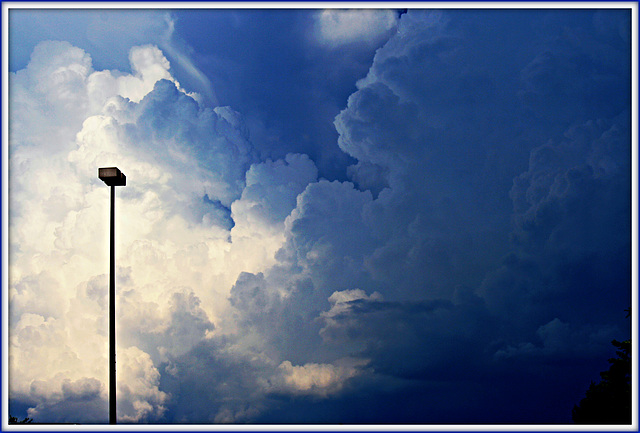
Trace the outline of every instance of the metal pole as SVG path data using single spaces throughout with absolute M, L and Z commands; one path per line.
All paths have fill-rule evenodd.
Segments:
M 110 381 L 109 390 L 109 424 L 116 424 L 116 346 L 115 323 L 115 185 L 111 185 L 111 199 L 110 222 L 110 288 L 109 292 L 110 326 L 110 372 L 109 377 Z
M 116 283 L 115 274 L 115 186 L 126 186 L 126 176 L 116 167 L 103 167 L 98 169 L 98 177 L 111 187 L 110 220 L 110 264 L 109 287 L 109 394 L 109 424 L 117 424 L 116 399 L 116 327 L 115 323 L 116 319 L 115 310 L 116 294 L 115 287 Z

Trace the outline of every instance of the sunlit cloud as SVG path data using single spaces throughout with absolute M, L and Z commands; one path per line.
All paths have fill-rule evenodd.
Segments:
M 370 44 L 375 44 L 396 29 L 397 23 L 397 12 L 390 10 L 355 10 L 327 9 L 317 14 L 316 21 L 317 38 L 320 43 L 332 47 L 355 43 Z
M 214 33 L 232 49 L 225 51 L 190 38 L 182 25 L 195 27 L 200 35 L 223 30 L 224 11 L 201 17 L 176 11 L 149 14 L 123 13 L 123 23 L 140 26 L 109 49 L 107 40 L 123 28 L 116 11 L 87 15 L 86 39 L 44 38 L 32 47 L 29 61 L 9 74 L 9 387 L 9 405 L 40 422 L 104 423 L 108 420 L 107 385 L 108 189 L 97 176 L 98 167 L 117 166 L 127 175 L 127 186 L 116 189 L 118 420 L 125 423 L 467 423 L 570 422 L 570 409 L 611 354 L 610 340 L 627 338 L 630 276 L 630 124 L 628 11 L 439 11 L 330 10 L 264 13 L 271 27 L 243 18 L 243 11 L 232 11 L 233 34 Z M 268 39 L 280 50 L 250 51 L 251 37 L 277 25 L 315 36 L 318 46 L 303 38 Z M 238 108 L 220 104 L 212 83 L 234 83 L 222 93 L 239 101 L 256 98 L 250 121 Z M 315 143 L 309 135 L 327 128 L 320 151 L 342 156 L 320 162 L 307 149 Z M 283 111 L 279 116 L 259 118 L 276 106 Z M 127 64 L 118 63 L 125 45 Z M 197 20 L 218 20 L 216 28 Z M 261 82 L 233 80 L 261 76 Z

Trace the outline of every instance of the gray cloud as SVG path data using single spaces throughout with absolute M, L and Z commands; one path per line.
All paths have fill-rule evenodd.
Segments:
M 72 382 L 68 379 L 64 380 L 61 387 L 61 393 L 57 395 L 52 399 L 44 395 L 40 396 L 42 400 L 29 409 L 28 416 L 34 419 L 46 419 L 53 423 L 58 422 L 65 422 L 76 417 L 79 412 L 86 423 L 103 423 L 107 421 L 106 413 L 108 404 L 101 394 L 101 389 L 102 385 L 98 380 L 91 378 L 84 378 Z M 32 396 L 38 401 L 38 382 L 32 382 Z
M 95 167 L 109 162 L 122 167 L 131 183 L 119 192 L 118 290 L 121 420 L 129 422 L 567 422 L 571 408 L 609 353 L 608 341 L 628 333 L 622 310 L 629 306 L 630 262 L 629 67 L 622 59 L 629 49 L 626 11 L 448 11 L 407 11 L 384 46 L 375 52 L 369 72 L 357 85 L 333 123 L 339 136 L 333 151 L 354 163 L 339 176 L 327 179 L 327 165 L 288 147 L 272 152 L 273 143 L 255 143 L 254 125 L 231 107 L 210 108 L 178 86 L 161 51 L 149 45 L 132 50 L 132 74 L 93 70 L 87 53 L 62 42 L 41 45 L 27 68 L 12 75 L 13 118 L 22 132 L 12 136 L 11 175 L 66 172 L 62 179 L 13 182 L 11 236 L 11 393 L 43 420 L 71 420 L 73 408 L 84 407 L 88 422 L 98 421 L 105 399 L 105 365 L 103 272 L 94 268 L 107 258 L 93 247 L 106 230 L 106 190 L 95 177 Z M 38 121 L 50 109 L 58 117 L 71 103 L 74 122 L 67 131 Z M 42 140 L 49 130 L 58 131 L 53 144 Z M 40 86 L 34 77 L 51 79 Z

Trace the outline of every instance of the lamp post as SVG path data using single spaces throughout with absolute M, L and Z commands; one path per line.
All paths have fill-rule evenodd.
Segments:
M 109 424 L 116 424 L 116 364 L 115 319 L 115 186 L 126 186 L 126 177 L 117 167 L 109 167 L 107 168 L 99 168 L 98 173 L 98 177 L 111 187 L 110 226 L 110 266 L 109 289 L 109 350 Z

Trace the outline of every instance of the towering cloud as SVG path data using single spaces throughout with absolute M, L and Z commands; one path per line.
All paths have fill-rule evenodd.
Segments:
M 282 173 L 282 185 L 278 189 L 276 177 L 260 174 L 262 164 L 248 170 L 256 159 L 239 114 L 226 107 L 204 108 L 178 88 L 168 71 L 169 63 L 155 46 L 134 47 L 131 52 L 133 75 L 112 71 L 93 71 L 89 55 L 66 43 L 45 42 L 37 47 L 27 69 L 12 75 L 12 107 L 11 176 L 11 371 L 12 398 L 38 405 L 30 413 L 44 420 L 63 421 L 80 413 L 90 421 L 104 421 L 106 365 L 106 278 L 100 264 L 107 264 L 108 189 L 97 178 L 97 167 L 117 165 L 128 175 L 128 186 L 118 190 L 117 213 L 119 411 L 123 421 L 154 420 L 162 416 L 169 396 L 158 388 L 160 362 L 187 352 L 216 328 L 211 321 L 227 303 L 228 281 L 235 280 L 238 270 L 261 270 L 272 256 L 280 238 L 265 226 L 254 227 L 253 249 L 242 247 L 242 241 L 252 235 L 249 210 L 243 211 L 233 232 L 232 202 L 240 209 L 253 197 L 282 212 L 282 206 L 294 206 L 296 193 L 317 175 L 309 158 L 293 155 L 285 161 L 268 162 L 268 168 Z M 249 172 L 249 189 L 244 194 L 245 172 Z M 273 193 L 265 195 L 264 188 L 272 188 Z M 230 237 L 238 241 L 232 248 Z M 92 405 L 83 411 L 79 405 Z
M 630 85 L 628 11 L 409 11 L 398 19 L 395 13 L 331 11 L 312 14 L 328 49 L 344 49 L 372 37 L 382 44 L 334 120 L 338 141 L 324 144 L 343 154 L 340 177 L 305 153 L 272 148 L 232 107 L 213 107 L 177 82 L 164 52 L 152 45 L 135 46 L 130 50 L 131 72 L 95 70 L 89 53 L 62 41 L 38 44 L 27 67 L 11 74 L 10 211 L 10 404 L 29 406 L 28 415 L 42 421 L 106 422 L 106 293 L 108 190 L 96 176 L 96 167 L 116 165 L 127 175 L 128 185 L 117 192 L 118 417 L 123 422 L 393 422 L 446 423 L 569 422 L 571 409 L 611 354 L 609 340 L 628 337 L 623 311 L 630 303 Z M 305 124 L 292 102 L 291 123 Z

